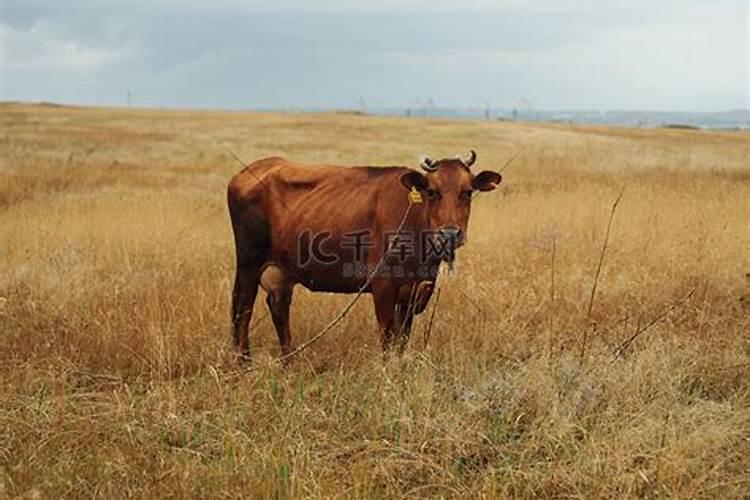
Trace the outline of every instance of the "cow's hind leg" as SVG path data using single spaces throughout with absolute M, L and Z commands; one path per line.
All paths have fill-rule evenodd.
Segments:
M 260 273 L 260 267 L 257 262 L 238 263 L 235 278 L 232 300 L 232 335 L 233 343 L 239 355 L 241 360 L 249 360 L 250 355 L 249 334 L 249 324 L 252 317 L 253 307 L 257 293 Z
M 293 283 L 282 269 L 278 266 L 272 263 L 267 263 L 261 271 L 261 285 L 267 294 L 266 302 L 271 313 L 274 325 L 276 330 L 283 355 L 289 354 L 292 350 L 292 342 L 289 321 L 290 307 L 292 299 Z
M 249 326 L 252 316 L 253 308 L 260 280 L 260 273 L 267 254 L 262 237 L 255 238 L 248 225 L 238 222 L 233 213 L 233 230 L 235 239 L 236 259 L 236 271 L 232 296 L 232 339 L 241 361 L 249 360 L 250 355 L 249 332 Z

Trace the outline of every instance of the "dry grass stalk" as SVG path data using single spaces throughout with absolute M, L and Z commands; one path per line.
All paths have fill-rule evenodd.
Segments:
M 596 268 L 587 309 L 586 319 L 590 320 L 594 304 L 597 288 L 602 267 L 609 240 L 612 222 L 619 202 L 623 195 L 625 188 L 623 187 L 612 205 L 606 228 L 605 234 Z M 585 360 L 585 356 L 588 337 L 588 324 L 584 329 L 583 339 L 581 343 L 580 357 L 582 364 Z

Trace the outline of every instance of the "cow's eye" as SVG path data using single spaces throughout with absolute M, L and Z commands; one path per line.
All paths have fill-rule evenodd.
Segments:
M 459 198 L 463 201 L 467 201 L 471 200 L 473 194 L 473 190 L 465 190 L 467 191 L 462 191 L 459 196 Z
M 441 199 L 442 197 L 441 193 L 436 190 L 432 189 L 428 189 L 427 191 L 427 195 L 429 200 L 434 201 Z

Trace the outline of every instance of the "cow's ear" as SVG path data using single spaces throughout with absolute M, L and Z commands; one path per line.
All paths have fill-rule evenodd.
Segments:
M 428 184 L 427 180 L 424 175 L 420 173 L 415 171 L 411 171 L 401 176 L 401 183 L 408 189 L 416 188 L 418 190 L 424 190 L 428 188 Z
M 472 186 L 475 190 L 484 191 L 489 191 L 494 190 L 497 186 L 502 181 L 502 177 L 499 173 L 492 171 L 483 171 L 476 175 L 472 182 Z

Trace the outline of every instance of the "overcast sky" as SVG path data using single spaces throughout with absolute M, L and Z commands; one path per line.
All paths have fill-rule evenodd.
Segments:
M 431 97 L 437 107 L 515 107 L 525 97 L 535 109 L 723 110 L 750 107 L 750 0 L 631 0 L 627 2 L 550 0 L 466 0 L 450 3 L 431 0 L 333 0 L 325 2 L 294 0 L 259 1 L 251 0 L 0 0 L 0 100 L 49 101 L 71 103 L 124 105 L 130 90 L 134 106 L 264 108 L 306 107 L 357 108 L 363 100 L 368 107 L 410 107 Z

